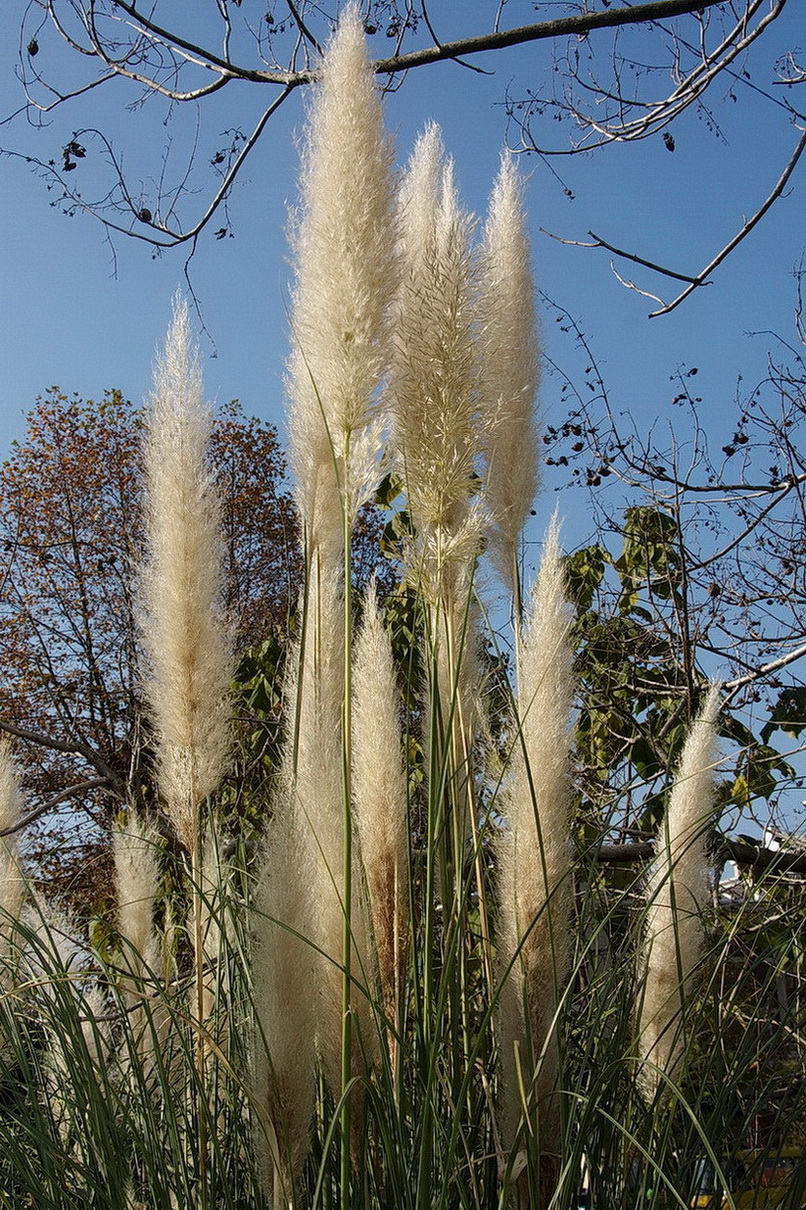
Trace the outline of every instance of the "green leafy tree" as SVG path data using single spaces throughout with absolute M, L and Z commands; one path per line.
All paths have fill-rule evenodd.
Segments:
M 806 528 L 806 467 L 802 458 L 806 364 L 799 349 L 782 342 L 765 378 L 739 402 L 735 424 L 726 432 L 704 430 L 703 402 L 696 394 L 696 367 L 680 368 L 673 403 L 681 410 L 680 439 L 661 424 L 645 433 L 618 414 L 592 354 L 583 387 L 568 386 L 573 399 L 564 421 L 546 430 L 545 460 L 588 496 L 593 537 L 567 559 L 570 589 L 577 608 L 577 667 L 580 678 L 578 745 L 583 803 L 598 826 L 621 828 L 620 840 L 643 838 L 654 830 L 663 802 L 662 786 L 697 709 L 703 683 L 716 678 L 724 687 L 722 722 L 724 760 L 719 769 L 726 824 L 757 833 L 769 824 L 783 832 L 797 830 L 801 816 L 806 693 L 802 672 L 806 655 L 806 584 L 802 554 Z

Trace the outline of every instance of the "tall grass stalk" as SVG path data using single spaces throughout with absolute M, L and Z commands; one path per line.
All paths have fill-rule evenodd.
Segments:
M 383 625 L 373 586 L 365 603 L 361 630 L 355 647 L 353 686 L 355 693 L 352 750 L 355 815 L 377 964 L 378 989 L 389 1031 L 391 1067 L 396 1068 L 404 982 L 408 953 L 409 922 L 408 869 L 408 799 L 400 722 L 400 698 L 390 639 Z
M 480 387 L 479 271 L 471 242 L 475 222 L 459 205 L 452 163 L 445 155 L 439 128 L 429 125 L 416 145 L 400 190 L 401 280 L 395 311 L 395 343 L 389 393 L 394 448 L 413 526 L 405 554 L 407 573 L 422 602 L 425 643 L 425 869 L 418 906 L 423 934 L 416 1015 L 426 1095 L 418 1173 L 424 1192 L 433 1162 L 434 1131 L 446 1111 L 454 1115 L 462 1130 L 470 1127 L 475 1094 L 465 1082 L 478 1019 L 479 990 L 471 973 L 480 956 L 484 972 L 491 969 L 487 931 L 483 923 L 480 954 L 471 940 L 471 916 L 486 921 L 487 912 L 479 806 L 480 638 L 475 586 L 486 516 L 479 491 L 488 420 Z M 490 1059 L 488 1041 L 479 1057 L 479 1068 Z M 438 1056 L 439 1040 L 444 1039 L 444 1056 Z
M 322 751 L 307 754 L 320 775 L 316 795 L 301 789 L 299 764 L 296 794 L 301 794 L 311 842 L 318 853 L 321 932 L 316 939 L 328 968 L 322 971 L 327 987 L 340 971 L 341 993 L 322 1005 L 320 1031 L 326 1068 L 342 1099 L 342 1193 L 346 1198 L 349 1175 L 351 1097 L 346 1096 L 353 1072 L 353 935 L 363 933 L 361 915 L 353 911 L 355 898 L 351 774 L 352 525 L 380 478 L 381 421 L 377 414 L 379 383 L 388 361 L 388 301 L 394 286 L 394 247 L 392 150 L 383 129 L 382 106 L 367 53 L 359 7 L 347 5 L 322 62 L 309 122 L 301 176 L 302 203 L 293 237 L 297 273 L 292 305 L 292 353 L 289 365 L 289 430 L 308 574 L 305 647 L 313 646 L 321 656 L 334 639 L 335 611 L 330 611 L 333 582 L 342 582 L 339 712 L 317 718 Z M 317 696 L 328 671 L 315 661 L 303 662 L 297 701 Z M 328 760 L 338 754 L 338 778 Z
M 17 833 L 13 830 L 18 827 L 22 816 L 23 798 L 18 771 L 14 759 L 11 741 L 6 735 L 0 738 L 0 954 L 7 957 L 11 955 L 14 923 L 19 917 L 25 894 L 25 882 L 17 846 Z M 0 995 L 3 990 L 3 970 L 0 966 Z
M 141 575 L 142 622 L 141 641 L 145 656 L 144 685 L 155 728 L 159 786 L 178 837 L 190 855 L 191 941 L 193 954 L 196 1009 L 196 1052 L 200 1087 L 206 1084 L 207 1044 L 205 1026 L 209 999 L 205 987 L 206 876 L 203 802 L 213 794 L 225 772 L 230 744 L 229 697 L 233 668 L 231 631 L 222 608 L 222 554 L 221 508 L 206 450 L 213 417 L 203 398 L 198 353 L 193 347 L 186 304 L 177 301 L 162 355 L 157 363 L 145 445 L 145 506 L 147 557 Z M 205 1113 L 199 1113 L 199 1158 L 204 1170 L 208 1144 Z M 201 1205 L 206 1206 L 205 1181 L 201 1182 Z
M 478 706 L 477 615 L 473 595 L 476 562 L 482 545 L 483 514 L 474 490 L 482 433 L 477 346 L 477 271 L 471 248 L 472 219 L 459 205 L 452 164 L 445 156 L 439 129 L 431 124 L 418 141 L 400 189 L 401 281 L 395 312 L 395 340 L 390 387 L 393 440 L 412 521 L 412 537 L 407 554 L 408 573 L 421 594 L 428 613 L 426 633 L 429 645 L 428 774 L 434 790 L 430 797 L 428 859 L 433 865 L 432 883 L 458 918 L 461 912 L 464 851 L 470 832 L 473 807 L 472 734 Z
M 313 870 L 305 868 L 301 861 L 312 853 L 299 831 L 304 825 L 293 808 L 293 784 L 285 779 L 275 806 L 275 818 L 269 829 L 265 861 L 255 909 L 254 997 L 256 1062 L 255 1094 L 265 1116 L 258 1119 L 256 1139 L 264 1187 L 276 1206 L 297 1204 L 296 1194 L 310 1145 L 315 1097 L 316 1036 L 322 991 L 316 950 L 312 946 L 310 890 L 314 883 Z
M 155 972 L 165 975 L 159 941 L 154 924 L 154 915 L 160 879 L 158 865 L 162 845 L 154 827 L 132 815 L 128 820 L 117 820 L 112 835 L 121 966 L 129 975 L 120 979 L 119 990 L 127 1009 L 129 1024 L 133 1035 L 139 1034 L 137 1049 L 138 1061 L 145 1066 L 152 1062 L 152 1024 L 143 1006 L 145 1001 L 155 993 L 151 984 Z
M 574 687 L 570 633 L 571 618 L 564 591 L 564 575 L 556 524 L 552 524 L 547 535 L 542 563 L 529 604 L 527 625 L 519 640 L 518 681 L 509 781 L 504 787 L 499 807 L 506 813 L 508 828 L 499 833 L 497 852 L 500 872 L 498 958 L 502 981 L 501 1059 L 502 1063 L 501 1130 L 505 1164 L 513 1162 L 513 1146 L 543 1161 L 543 1180 L 549 1179 L 550 1161 L 560 1154 L 559 1051 L 557 1014 L 569 965 L 573 893 L 570 842 L 571 819 L 570 716 Z M 552 1188 L 539 1190 L 540 1164 L 529 1163 L 531 1205 L 547 1204 Z

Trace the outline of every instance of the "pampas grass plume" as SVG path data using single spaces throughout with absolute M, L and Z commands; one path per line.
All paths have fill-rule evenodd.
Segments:
M 658 857 L 647 886 L 646 955 L 642 993 L 637 1030 L 640 1053 L 645 1062 L 641 1075 L 645 1090 L 651 1097 L 664 1080 L 674 1081 L 679 1075 L 685 1055 L 685 1005 L 701 955 L 704 935 L 702 913 L 710 898 L 710 874 L 705 845 L 715 806 L 714 768 L 717 757 L 716 724 L 719 712 L 719 688 L 713 685 L 683 747 L 658 845 Z
M 560 990 L 568 968 L 573 887 L 571 874 L 570 725 L 573 685 L 570 623 L 556 523 L 552 522 L 547 535 L 543 558 L 529 606 L 526 629 L 519 641 L 519 678 L 511 779 L 502 800 L 509 827 L 499 839 L 500 899 L 499 969 L 506 978 L 502 992 L 503 1096 L 501 1114 L 505 1146 L 510 1147 L 525 1107 L 522 1103 L 514 1055 L 519 1042 L 524 1088 L 535 1092 L 538 1120 L 555 1080 L 557 1060 L 554 1021 Z M 541 1124 L 541 1141 L 551 1144 L 551 1123 Z
M 394 290 L 394 248 L 392 147 L 383 129 L 381 101 L 368 57 L 358 4 L 351 3 L 344 11 L 321 64 L 309 121 L 301 174 L 302 206 L 292 238 L 297 273 L 292 302 L 292 338 L 294 346 L 288 369 L 290 461 L 295 474 L 298 505 L 309 543 L 327 553 L 339 549 L 344 509 L 351 519 L 377 483 L 382 434 L 376 416 L 376 391 L 387 364 L 388 301 Z
M 153 915 L 158 886 L 158 863 L 157 858 L 159 839 L 155 831 L 143 820 L 131 814 L 129 819 L 116 825 L 112 834 L 118 913 L 118 929 L 125 943 L 124 960 L 133 973 L 142 974 L 146 965 L 150 964 L 155 956 L 155 941 Z
M 0 961 L 7 956 L 9 939 L 15 922 L 19 917 L 25 893 L 25 882 L 17 849 L 16 834 L 12 833 L 7 836 L 0 835 Z M 13 757 L 12 743 L 6 735 L 0 738 L 0 833 L 18 825 L 21 818 L 23 801 L 18 772 Z M 4 978 L 7 972 L 0 970 L 0 978 Z
M 213 417 L 203 401 L 198 355 L 192 344 L 187 306 L 177 301 L 162 356 L 157 364 L 145 446 L 145 511 L 148 554 L 141 578 L 141 640 L 145 655 L 144 685 L 157 736 L 159 784 L 178 835 L 189 850 L 193 847 L 199 803 L 215 790 L 224 772 L 229 748 L 228 697 L 232 671 L 232 643 L 221 603 L 222 544 L 219 500 L 206 450 Z
M 307 874 L 300 864 L 300 853 L 306 850 L 290 812 L 282 809 L 289 804 L 278 801 L 278 814 L 270 826 L 266 856 L 255 909 L 254 1004 L 257 1027 L 256 1042 L 256 1096 L 266 1115 L 258 1131 L 257 1146 L 266 1191 L 274 1194 L 275 1206 L 288 1204 L 308 1150 L 315 1097 L 314 1077 L 318 995 L 316 954 L 309 937 L 308 888 L 299 880 Z
M 472 503 L 480 424 L 476 350 L 476 273 L 470 246 L 472 219 L 459 207 L 451 162 L 445 159 L 440 130 L 432 123 L 418 139 L 400 193 L 401 229 L 401 281 L 395 315 L 395 341 L 390 390 L 394 443 L 417 536 L 410 563 L 415 576 L 432 599 L 439 598 L 457 577 L 465 579 L 479 549 L 482 517 Z
M 408 866 L 408 832 L 407 791 L 399 721 L 399 695 L 390 640 L 383 626 L 373 583 L 366 601 L 363 624 L 355 645 L 353 683 L 354 690 L 352 763 L 355 815 L 370 908 L 371 924 L 386 1017 L 394 1023 L 402 985 L 408 927 L 408 896 L 406 885 Z
M 291 697 L 290 719 L 295 720 L 297 728 L 288 739 L 295 749 L 287 754 L 289 798 L 301 847 L 300 853 L 310 905 L 310 923 L 306 933 L 319 949 L 319 973 L 317 1042 L 331 1086 L 337 1088 L 341 1042 L 341 971 L 344 911 L 344 854 L 342 742 L 342 704 L 344 689 L 344 605 L 341 579 L 336 573 L 325 577 L 317 563 L 309 579 L 309 614 L 298 665 L 298 679 Z
M 482 362 L 482 390 L 490 415 L 486 501 L 492 528 L 489 551 L 510 590 L 517 596 L 517 542 L 538 488 L 538 439 L 534 403 L 539 383 L 539 369 L 533 280 L 523 198 L 523 180 L 510 153 L 505 154 L 493 189 L 481 253 L 481 284 L 484 319 L 481 340 L 484 354 Z

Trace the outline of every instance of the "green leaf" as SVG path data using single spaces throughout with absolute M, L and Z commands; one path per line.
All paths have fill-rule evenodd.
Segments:
M 806 726 L 806 687 L 794 686 L 782 690 L 772 710 L 770 719 L 761 730 L 761 738 L 766 744 L 776 729 L 780 729 L 786 734 L 794 738 L 798 738 Z
M 590 609 L 596 590 L 602 582 L 609 556 L 606 550 L 597 543 L 566 557 L 564 561 L 568 596 L 582 613 Z

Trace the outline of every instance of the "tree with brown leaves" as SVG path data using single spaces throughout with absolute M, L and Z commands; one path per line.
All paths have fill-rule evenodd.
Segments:
M 0 541 L 4 555 L 0 585 L 0 710 L 3 728 L 16 737 L 30 803 L 24 817 L 40 814 L 29 852 L 44 877 L 56 878 L 62 892 L 88 907 L 108 883 L 96 866 L 108 864 L 107 828 L 123 803 L 153 798 L 149 728 L 144 720 L 136 661 L 137 636 L 131 575 L 141 547 L 142 519 L 141 411 L 115 390 L 96 403 L 51 388 L 30 413 L 27 434 L 0 470 Z M 225 605 L 236 621 L 239 655 L 284 632 L 299 589 L 295 514 L 285 481 L 285 461 L 274 429 L 231 403 L 216 417 L 209 448 L 223 498 Z

